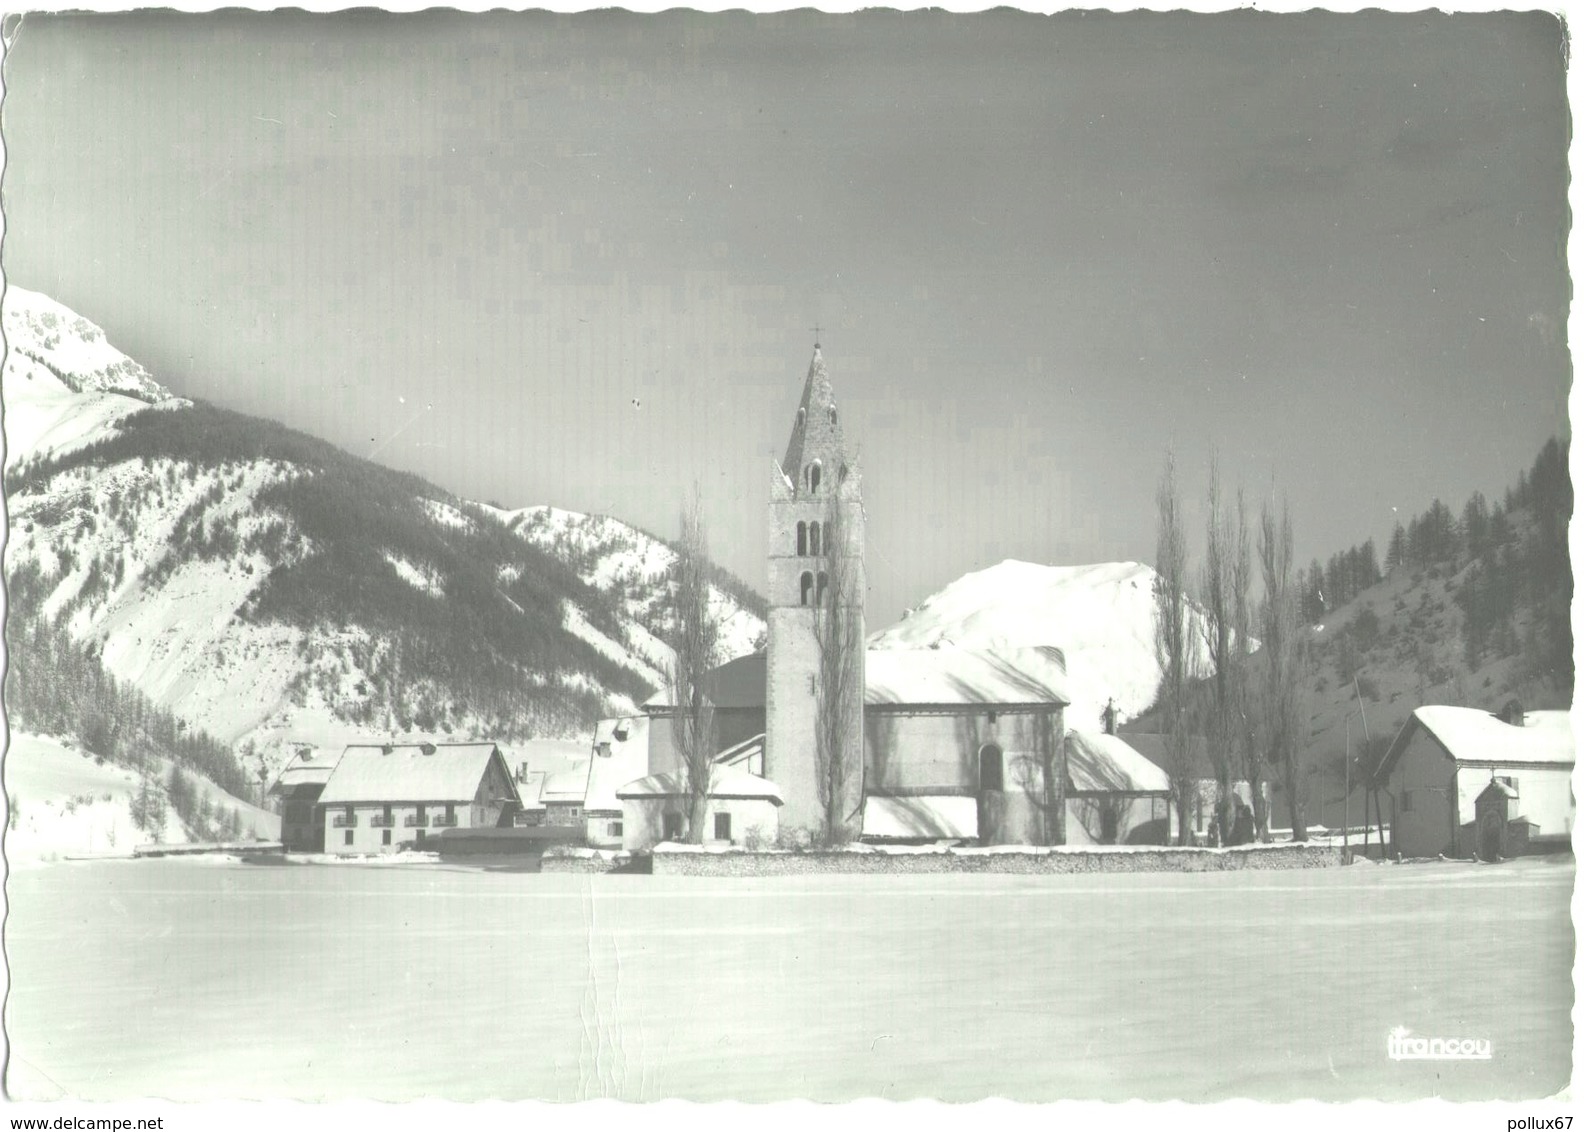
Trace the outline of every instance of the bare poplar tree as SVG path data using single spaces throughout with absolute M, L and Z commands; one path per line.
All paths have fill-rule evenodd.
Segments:
M 1278 520 L 1272 498 L 1262 505 L 1259 545 L 1259 555 L 1265 594 L 1261 609 L 1262 656 L 1261 729 L 1266 759 L 1281 772 L 1294 841 L 1307 840 L 1307 825 L 1300 796 L 1297 765 L 1303 676 L 1299 625 L 1300 605 L 1297 582 L 1293 573 L 1293 540 L 1289 506 L 1284 498 Z
M 1194 677 L 1194 643 L 1191 637 L 1186 538 L 1183 528 L 1181 502 L 1177 488 L 1174 455 L 1169 449 L 1157 494 L 1158 523 L 1156 563 L 1156 653 L 1163 675 L 1158 699 L 1165 747 L 1166 772 L 1178 818 L 1178 843 L 1187 843 L 1190 811 L 1197 790 L 1192 761 L 1193 726 L 1189 698 Z
M 702 843 L 716 749 L 714 710 L 708 694 L 708 677 L 716 662 L 719 628 L 710 600 L 708 547 L 699 491 L 696 486 L 690 503 L 683 511 L 671 591 L 673 604 L 671 621 L 673 658 L 671 672 L 675 711 L 672 722 L 675 745 L 680 757 L 688 798 L 687 842 Z
M 860 611 L 863 595 L 857 592 L 859 580 L 854 564 L 854 550 L 839 488 L 834 489 L 825 512 L 823 536 L 826 565 L 816 579 L 814 625 L 819 664 L 816 691 L 816 751 L 819 794 L 822 806 L 822 837 L 826 845 L 840 845 L 855 840 L 857 812 L 848 807 L 848 798 L 855 795 L 861 809 L 862 748 L 853 749 L 854 738 L 846 725 L 862 708 L 863 684 L 863 624 Z
M 1263 790 L 1263 759 L 1258 734 L 1259 715 L 1255 699 L 1251 656 L 1254 638 L 1252 630 L 1253 610 L 1250 594 L 1252 578 L 1250 537 L 1244 491 L 1240 485 L 1237 492 L 1235 510 L 1232 520 L 1233 548 L 1229 571 L 1232 626 L 1232 710 L 1230 716 L 1235 732 L 1234 738 L 1237 761 L 1249 786 L 1256 838 L 1262 841 L 1267 839 L 1268 817 Z
M 1233 609 L 1233 579 L 1237 530 L 1221 496 L 1217 458 L 1212 454 L 1209 476 L 1206 557 L 1201 577 L 1200 598 L 1204 613 L 1203 632 L 1210 668 L 1206 736 L 1208 753 L 1216 781 L 1216 822 L 1223 845 L 1230 831 L 1233 768 L 1235 764 L 1236 659 L 1234 655 L 1235 616 Z

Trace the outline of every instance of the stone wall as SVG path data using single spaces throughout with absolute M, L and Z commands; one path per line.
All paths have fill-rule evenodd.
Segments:
M 545 851 L 541 861 L 541 873 L 592 874 L 609 873 L 627 864 L 631 859 L 630 854 L 577 848 L 553 848 Z
M 894 874 L 977 873 L 1058 874 L 1136 872 L 1197 872 L 1315 868 L 1341 865 L 1341 847 L 1310 844 L 1283 844 L 1214 849 L 1163 847 L 1058 848 L 881 850 L 865 848 L 835 851 L 789 852 L 760 852 L 656 846 L 651 869 L 657 875 L 740 877 L 797 875 L 816 873 Z

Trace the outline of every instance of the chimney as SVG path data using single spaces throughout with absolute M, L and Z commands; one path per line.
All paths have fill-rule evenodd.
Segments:
M 1518 699 L 1512 698 L 1507 701 L 1496 717 L 1503 722 L 1512 726 L 1519 727 L 1524 726 L 1524 719 L 1525 713 L 1522 705 Z
M 424 756 L 432 756 L 436 751 L 436 746 L 432 743 L 424 742 L 419 744 L 419 749 Z
M 1114 698 L 1109 698 L 1106 707 L 1102 713 L 1102 722 L 1104 733 L 1113 736 L 1117 734 L 1118 711 L 1114 703 Z

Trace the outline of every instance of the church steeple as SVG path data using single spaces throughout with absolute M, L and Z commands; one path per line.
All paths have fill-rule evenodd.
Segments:
M 769 491 L 768 616 L 765 770 L 783 791 L 782 831 L 801 831 L 803 836 L 838 836 L 826 827 L 830 819 L 849 825 L 861 807 L 863 745 L 864 595 L 864 519 L 857 462 L 846 450 L 831 380 L 817 342 L 782 464 L 776 468 Z M 821 778 L 839 765 L 849 768 L 836 784 Z M 841 752 L 834 762 L 821 760 L 828 749 Z M 832 686 L 835 672 L 847 673 L 839 689 Z M 857 835 L 851 829 L 837 839 Z
M 781 469 L 794 486 L 794 494 L 800 497 L 819 494 L 821 487 L 831 488 L 843 477 L 846 464 L 845 448 L 833 389 L 820 347 L 816 344 Z

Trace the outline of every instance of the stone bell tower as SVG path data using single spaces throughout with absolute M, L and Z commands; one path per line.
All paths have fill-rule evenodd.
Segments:
M 820 841 L 830 831 L 836 840 L 855 840 L 860 831 L 863 782 L 864 598 L 864 522 L 858 465 L 844 447 L 837 401 L 817 342 L 784 458 L 773 471 L 769 504 L 768 629 L 765 772 L 784 791 L 780 825 L 784 836 Z

